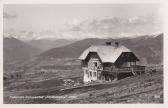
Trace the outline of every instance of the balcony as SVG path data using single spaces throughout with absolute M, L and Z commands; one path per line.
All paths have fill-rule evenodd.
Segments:
M 101 71 L 102 71 L 110 73 L 125 73 L 129 72 L 127 73 L 132 72 L 137 73 L 141 72 L 145 72 L 145 66 L 141 66 L 135 65 L 137 66 L 126 67 L 118 68 L 104 67 L 103 70 L 98 70 Z
M 103 67 L 103 69 L 99 69 L 96 67 L 90 67 L 86 68 L 86 67 L 82 69 L 84 69 L 91 70 L 89 69 L 94 70 L 105 72 L 110 74 L 111 73 L 128 73 L 132 72 L 134 75 L 144 73 L 145 71 L 145 66 L 133 65 L 135 66 L 127 67 L 117 68 L 107 67 Z

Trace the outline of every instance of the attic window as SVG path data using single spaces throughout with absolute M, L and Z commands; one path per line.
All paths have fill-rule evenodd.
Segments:
M 94 66 L 97 67 L 97 62 L 94 62 Z

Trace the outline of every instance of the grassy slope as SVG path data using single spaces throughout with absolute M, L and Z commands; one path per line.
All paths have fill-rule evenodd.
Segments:
M 40 99 L 9 99 L 9 97 L 5 97 L 5 103 L 163 103 L 163 74 L 162 72 L 158 72 L 152 75 L 150 74 L 145 74 L 141 76 L 136 76 L 120 80 L 114 83 L 108 83 L 91 85 L 87 85 L 71 89 L 67 89 L 61 90 L 57 87 L 53 88 L 49 87 L 46 87 L 46 89 L 36 90 L 18 92 L 17 96 L 43 96 L 46 98 Z M 44 96 L 56 96 L 56 98 L 47 98 Z M 41 83 L 46 85 L 48 83 L 44 82 L 39 82 L 39 84 Z M 55 78 L 52 81 L 56 82 Z M 62 89 L 65 87 L 61 88 Z
M 41 52 L 40 51 L 39 49 L 27 44 L 27 43 L 21 41 L 15 38 L 3 38 L 3 52 L 4 60 L 4 64 L 13 62 L 17 61 L 21 60 L 20 61 L 28 59 L 32 57 L 32 56 L 37 54 Z

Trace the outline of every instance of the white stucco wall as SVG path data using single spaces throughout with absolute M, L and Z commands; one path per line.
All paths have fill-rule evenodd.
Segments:
M 87 72 L 87 69 L 83 69 L 84 71 L 83 70 L 84 74 L 83 77 L 83 81 L 86 82 L 96 81 L 97 79 L 97 71 L 95 70 L 88 70 Z M 96 72 L 96 76 L 95 77 L 94 72 Z M 90 73 L 91 71 L 92 75 L 91 77 Z

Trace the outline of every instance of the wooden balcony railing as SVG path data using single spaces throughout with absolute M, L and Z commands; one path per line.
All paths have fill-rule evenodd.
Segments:
M 105 67 L 102 69 L 98 69 L 95 67 L 96 68 L 91 67 L 93 68 L 87 68 L 88 69 L 96 70 L 105 72 L 110 73 L 125 73 L 129 72 L 127 73 L 132 72 L 145 72 L 145 66 L 140 66 L 136 65 L 136 66 L 127 67 L 117 68 Z M 86 68 L 85 68 L 85 69 L 86 69 Z
M 119 73 L 130 72 L 141 72 L 145 71 L 145 66 L 130 66 L 132 67 L 127 67 L 117 68 L 113 68 L 107 67 L 103 68 L 102 72 L 103 71 L 110 72 L 114 73 L 113 72 Z

